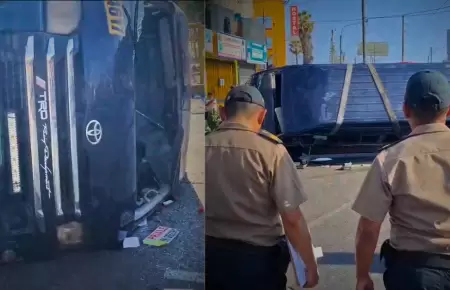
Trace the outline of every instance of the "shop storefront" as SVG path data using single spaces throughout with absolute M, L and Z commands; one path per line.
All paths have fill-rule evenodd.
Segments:
M 246 45 L 244 39 L 237 37 L 218 33 L 205 29 L 205 43 L 206 65 L 207 93 L 211 93 L 218 101 L 219 103 L 224 100 L 231 86 L 237 85 L 239 81 L 238 78 L 239 72 L 238 70 L 237 61 L 241 61 L 246 59 Z
M 262 45 L 249 41 L 247 41 L 246 52 L 247 50 L 246 61 L 244 62 L 240 62 L 239 67 L 239 83 L 244 84 L 250 79 L 251 75 L 257 71 L 258 66 L 264 66 L 267 60 L 267 50 L 266 46 Z

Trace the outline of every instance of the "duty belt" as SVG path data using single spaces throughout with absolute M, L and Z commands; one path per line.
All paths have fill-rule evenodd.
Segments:
M 408 251 L 398 250 L 392 247 L 388 238 L 382 245 L 380 252 L 380 261 L 383 260 L 386 268 L 392 267 L 393 265 L 398 263 L 418 268 L 420 267 L 431 268 L 439 268 L 443 269 L 450 270 L 450 256 L 441 254 L 423 252 L 421 251 Z

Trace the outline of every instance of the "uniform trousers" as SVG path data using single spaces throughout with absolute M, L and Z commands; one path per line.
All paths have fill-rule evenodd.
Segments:
M 383 279 L 386 290 L 450 290 L 450 270 L 448 269 L 425 267 L 418 267 L 410 264 L 398 262 L 400 263 L 394 263 L 384 272 Z
M 384 273 L 383 278 L 386 290 L 450 290 L 450 256 L 446 255 L 415 251 L 402 251 L 394 249 L 390 244 L 389 239 L 382 244 L 380 255 L 383 258 L 386 269 Z
M 205 273 L 206 290 L 285 290 L 287 281 L 286 277 L 286 273 L 290 260 L 289 250 L 285 239 L 282 237 L 277 245 L 270 247 L 257 246 L 239 241 L 233 240 L 220 239 L 207 236 L 205 243 L 206 266 Z

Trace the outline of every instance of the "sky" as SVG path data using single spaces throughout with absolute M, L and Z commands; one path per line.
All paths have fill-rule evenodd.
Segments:
M 412 62 L 427 62 L 431 46 L 433 51 L 433 62 L 441 62 L 446 59 L 447 29 L 450 29 L 450 0 L 366 0 L 366 15 L 369 19 L 366 27 L 366 42 L 387 42 L 389 46 L 389 56 L 376 58 L 377 63 L 401 62 L 402 24 L 401 17 L 389 19 L 370 19 L 372 17 L 398 15 L 444 7 L 449 7 L 439 11 L 428 12 L 434 15 L 405 16 L 405 61 Z M 339 40 L 342 30 L 342 45 L 347 61 L 353 62 L 356 56 L 358 62 L 362 62 L 362 57 L 356 55 L 358 45 L 362 42 L 361 10 L 361 0 L 291 0 L 286 6 L 286 37 L 290 40 L 290 6 L 294 5 L 298 6 L 299 11 L 305 10 L 309 12 L 316 23 L 312 38 L 313 38 L 314 63 L 329 63 L 331 31 L 335 29 L 335 43 L 337 52 L 339 56 Z M 287 55 L 287 64 L 295 64 L 295 57 L 288 50 Z

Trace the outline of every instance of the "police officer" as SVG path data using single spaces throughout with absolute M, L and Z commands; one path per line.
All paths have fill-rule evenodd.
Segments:
M 379 235 L 381 225 L 387 213 L 389 213 L 391 226 L 390 239 L 384 242 L 379 253 L 386 267 L 383 279 L 387 290 L 450 289 L 450 131 L 445 124 L 450 104 L 450 87 L 447 79 L 440 72 L 422 71 L 411 76 L 407 84 L 403 108 L 404 114 L 413 132 L 401 141 L 384 148 L 374 161 L 367 175 L 353 206 L 354 210 L 361 215 L 356 233 L 356 252 L 357 290 L 374 289 L 369 271 Z
M 288 237 L 292 245 L 300 254 L 306 265 L 307 287 L 314 287 L 318 282 L 318 274 L 309 231 L 299 206 L 306 201 L 306 196 L 294 164 L 282 143 L 277 137 L 261 129 L 266 113 L 263 96 L 254 86 L 238 86 L 231 89 L 220 112 L 223 122 L 216 131 L 206 135 L 205 190 L 207 205 L 205 210 L 206 218 L 206 290 L 286 290 L 286 272 L 290 259 L 289 252 L 284 234 Z

